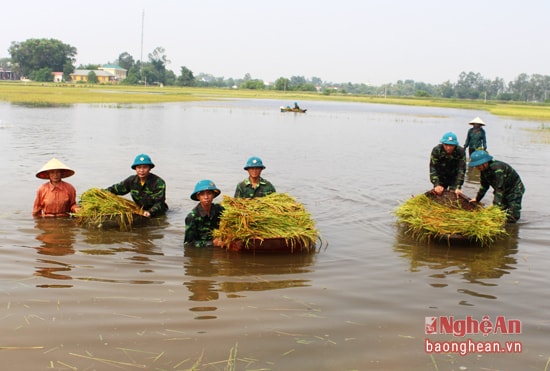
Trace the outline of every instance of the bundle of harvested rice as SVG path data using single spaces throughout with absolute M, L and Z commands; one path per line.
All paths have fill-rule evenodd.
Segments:
M 82 194 L 80 200 L 80 211 L 74 214 L 80 224 L 100 228 L 104 225 L 105 222 L 110 221 L 119 226 L 120 230 L 127 230 L 131 229 L 135 215 L 142 215 L 143 211 L 137 204 L 129 200 L 114 194 L 108 191 L 96 188 L 91 188 Z
M 505 226 L 506 222 L 506 212 L 495 206 L 490 206 L 485 208 L 481 206 L 473 207 L 462 198 L 454 196 L 454 203 L 448 192 L 442 197 L 433 197 L 428 193 L 415 196 L 403 203 L 394 211 L 400 222 L 407 224 L 407 230 L 415 239 L 424 240 L 434 238 L 443 238 L 447 239 L 458 238 L 473 240 L 483 245 L 493 242 L 498 237 L 506 234 Z
M 264 241 L 265 239 L 282 238 L 291 249 L 299 247 L 308 250 L 315 245 L 318 238 L 318 233 L 311 217 L 303 205 L 287 194 L 281 193 L 274 193 L 264 197 L 250 199 L 246 198 L 236 198 L 225 196 L 221 204 L 224 208 L 220 221 L 219 229 L 213 231 L 213 237 L 219 239 L 223 247 L 228 248 L 234 243 L 243 243 L 245 248 L 249 248 L 250 244 L 255 240 Z

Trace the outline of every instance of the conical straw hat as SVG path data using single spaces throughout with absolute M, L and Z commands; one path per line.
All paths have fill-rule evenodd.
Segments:
M 49 179 L 48 171 L 53 170 L 61 170 L 62 172 L 61 178 L 66 178 L 74 175 L 75 171 L 70 168 L 57 159 L 53 158 L 49 161 L 37 172 L 36 177 L 42 179 Z
M 476 124 L 480 124 L 480 125 L 484 126 L 485 124 L 480 117 L 477 117 L 471 121 L 470 122 L 469 124 L 472 125 Z

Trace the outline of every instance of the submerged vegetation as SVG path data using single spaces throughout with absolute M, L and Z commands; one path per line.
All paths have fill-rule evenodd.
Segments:
M 550 121 L 550 106 L 542 103 L 528 103 L 491 101 L 460 99 L 453 99 L 422 97 L 387 97 L 378 95 L 340 94 L 325 95 L 317 92 L 308 92 L 219 88 L 139 86 L 88 84 L 75 84 L 0 82 L 0 101 L 3 101 L 33 106 L 50 106 L 80 104 L 78 103 L 111 105 L 115 107 L 123 107 L 134 104 L 150 104 L 170 102 L 179 102 L 224 99 L 229 98 L 297 100 L 328 101 L 343 101 L 352 102 L 441 107 L 463 109 L 484 110 L 496 115 L 546 121 Z
M 538 128 L 528 129 L 528 131 L 532 133 L 534 138 L 533 141 L 539 143 L 550 144 L 550 126 L 542 124 Z
M 199 100 L 205 99 L 193 95 L 183 89 L 133 87 L 116 85 L 68 84 L 34 84 L 0 83 L 0 101 L 8 101 L 14 103 L 31 106 L 66 105 L 82 103 L 93 104 L 118 104 L 122 105 L 135 104 L 147 104 Z
M 418 240 L 445 239 L 469 239 L 482 245 L 486 245 L 492 242 L 497 238 L 506 234 L 505 226 L 506 222 L 506 212 L 496 206 L 482 207 L 468 207 L 458 200 L 451 202 L 442 202 L 424 194 L 413 197 L 401 204 L 395 211 L 398 220 L 406 226 L 406 230 L 414 238 Z

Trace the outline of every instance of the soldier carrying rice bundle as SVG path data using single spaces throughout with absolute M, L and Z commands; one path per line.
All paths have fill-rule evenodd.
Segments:
M 431 239 L 460 240 L 469 240 L 485 245 L 499 237 L 507 234 L 505 227 L 507 223 L 515 223 L 520 217 L 521 203 L 525 188 L 517 172 L 508 164 L 494 160 L 485 150 L 478 150 L 472 153 L 469 166 L 480 170 L 480 187 L 475 197 L 470 199 L 464 195 L 460 189 L 464 181 L 465 153 L 459 145 L 455 133 L 450 132 L 443 135 L 439 145 L 433 148 L 430 158 L 430 180 L 435 187 L 426 193 L 412 197 L 397 208 L 395 213 L 401 223 L 407 225 L 406 231 L 419 240 Z M 480 202 L 490 187 L 494 188 L 493 205 L 485 208 Z

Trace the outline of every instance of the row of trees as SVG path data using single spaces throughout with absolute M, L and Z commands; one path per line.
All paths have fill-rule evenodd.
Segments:
M 205 73 L 196 75 L 189 69 L 183 65 L 177 75 L 166 67 L 170 62 L 163 47 L 156 47 L 146 61 L 135 60 L 128 52 L 121 53 L 117 59 L 111 62 L 127 70 L 127 78 L 120 83 L 130 85 L 145 84 L 149 85 L 154 84 L 163 85 L 255 89 L 259 90 L 268 89 L 283 91 L 318 91 L 325 95 L 336 94 L 378 95 L 405 97 L 410 96 L 465 99 L 504 100 L 539 102 L 549 102 L 550 76 L 537 74 L 533 75 L 521 74 L 514 80 L 508 83 L 499 77 L 492 80 L 484 78 L 481 74 L 472 72 L 462 72 L 455 83 L 448 81 L 438 84 L 429 84 L 412 80 L 400 80 L 396 82 L 377 86 L 361 83 L 337 83 L 327 82 L 318 77 L 306 78 L 302 76 L 280 77 L 272 84 L 266 84 L 262 79 L 254 79 L 248 73 L 241 79 L 218 77 Z M 52 81 L 52 71 L 62 71 L 66 80 L 70 79 L 70 75 L 75 69 L 77 49 L 54 39 L 30 39 L 20 43 L 13 42 L 8 50 L 12 58 L 0 59 L 0 67 L 11 67 L 19 74 L 36 81 Z M 80 65 L 79 69 L 97 69 L 99 65 Z M 89 81 L 94 82 L 94 74 L 90 73 Z
M 459 76 L 458 80 L 455 84 L 448 81 L 438 85 L 433 85 L 422 83 L 417 83 L 413 80 L 399 81 L 395 84 L 384 85 L 383 87 L 390 95 L 399 96 L 430 96 L 446 98 L 467 99 L 474 99 L 537 102 L 548 102 L 549 98 L 548 92 L 550 91 L 550 76 L 546 75 L 535 74 L 530 76 L 524 73 L 520 74 L 517 78 L 507 84 L 502 78 L 496 78 L 493 80 L 485 79 L 481 74 L 472 72 L 462 72 Z

